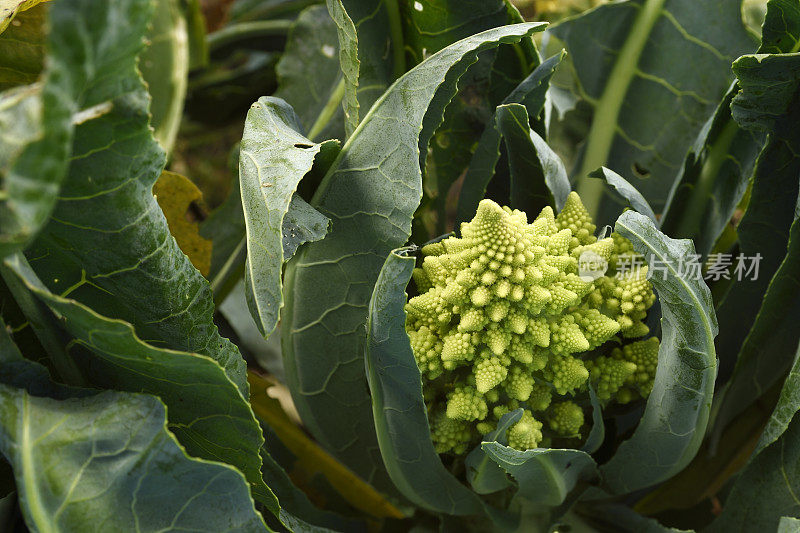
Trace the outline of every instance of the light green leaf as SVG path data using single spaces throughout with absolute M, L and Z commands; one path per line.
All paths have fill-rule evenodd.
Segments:
M 72 157 L 53 217 L 27 253 L 34 270 L 52 293 L 73 298 L 100 314 L 132 323 L 139 337 L 160 347 L 199 353 L 217 360 L 245 398 L 248 394 L 244 362 L 234 345 L 220 336 L 213 322 L 213 303 L 207 282 L 180 250 L 151 191 L 164 166 L 164 152 L 154 140 L 148 122 L 148 96 L 137 70 L 136 54 L 141 48 L 152 8 L 148 0 L 124 0 L 101 4 L 88 0 L 53 3 L 50 9 L 54 27 L 51 37 L 59 36 L 53 47 L 74 61 L 65 65 L 67 79 L 80 90 L 69 104 L 83 112 L 71 147 Z
M 595 170 L 587 175 L 591 178 L 603 179 L 614 191 L 622 197 L 627 205 L 635 210 L 651 219 L 654 223 L 658 223 L 656 217 L 652 209 L 645 198 L 630 183 L 617 173 L 604 167 Z
M 349 138 L 367 112 L 394 80 L 405 72 L 404 48 L 398 3 L 379 0 L 326 0 L 329 12 L 336 26 L 339 40 L 339 59 L 344 81 L 344 101 L 345 131 Z
M 279 508 L 276 498 L 262 480 L 260 450 L 264 440 L 259 426 L 247 400 L 214 360 L 206 356 L 156 347 L 141 341 L 129 323 L 100 315 L 75 300 L 56 296 L 46 289 L 22 258 L 14 256 L 4 262 L 36 296 L 47 305 L 75 339 L 69 347 L 70 355 L 92 384 L 98 387 L 134 392 L 144 392 L 159 396 L 169 409 L 169 426 L 192 456 L 231 464 L 245 474 L 257 500 L 277 513 Z
M 12 24 L 0 33 L 0 90 L 4 90 L 15 86 L 31 84 L 37 81 L 43 69 L 46 41 L 44 26 L 48 7 L 45 3 L 17 14 Z
M 501 154 L 501 135 L 497 128 L 495 109 L 495 116 L 484 130 L 473 153 L 463 183 L 458 202 L 457 221 L 461 222 L 469 220 L 474 216 L 479 202 L 485 197 L 488 184 L 496 174 L 496 166 Z M 504 99 L 503 104 L 525 104 L 529 116 L 538 116 L 544 107 L 550 79 L 565 55 L 564 50 L 544 61 Z
M 796 533 L 800 532 L 800 519 L 792 517 L 785 516 L 780 519 L 777 531 L 777 533 Z
M 14 468 L 21 508 L 28 527 L 35 531 L 93 531 L 99 527 L 111 531 L 162 531 L 168 529 L 215 532 L 254 532 L 268 530 L 250 498 L 247 483 L 241 473 L 227 465 L 188 458 L 166 427 L 165 406 L 154 397 L 127 393 L 105 392 L 91 397 L 57 400 L 33 396 L 22 390 L 0 384 L 0 450 Z
M 473 490 L 479 494 L 490 494 L 507 488 L 511 486 L 508 476 L 504 470 L 486 454 L 480 446 L 476 446 L 467 456 L 464 461 L 467 479 Z M 496 429 L 483 438 L 483 442 L 492 442 L 496 440 L 502 444 L 507 444 L 506 431 L 521 418 L 524 409 L 520 408 L 505 414 L 499 421 Z
M 754 453 L 757 454 L 766 447 L 776 442 L 781 435 L 786 431 L 791 421 L 797 412 L 800 411 L 800 349 L 798 349 L 795 355 L 794 362 L 784 382 L 778 402 L 762 433 Z
M 533 31 L 542 30 L 543 24 L 518 24 L 484 32 L 447 47 L 404 75 L 376 103 L 343 148 L 310 204 L 332 220 L 331 230 L 324 240 L 303 246 L 287 265 L 285 277 L 286 302 L 283 315 L 282 338 L 287 380 L 304 423 L 324 446 L 367 481 L 378 480 L 381 469 L 363 366 L 364 328 L 369 298 L 385 257 L 409 238 L 412 217 L 421 197 L 421 154 L 427 153 L 427 144 L 445 106 L 456 91 L 455 83 L 480 52 L 504 42 L 514 42 Z M 382 490 L 392 490 L 386 475 L 376 486 Z
M 504 138 L 507 150 L 511 177 L 510 184 L 510 207 L 529 213 L 537 213 L 547 206 L 554 206 L 558 212 L 562 209 L 571 190 L 565 167 L 560 159 L 540 136 L 530 128 L 527 109 L 522 104 L 506 104 L 498 107 L 495 118 L 497 129 Z
M 585 442 L 581 449 L 581 451 L 591 454 L 596 452 L 601 446 L 605 439 L 605 427 L 603 417 L 602 408 L 593 386 L 590 383 L 589 390 L 590 402 L 592 406 L 592 426 Z
M 336 26 L 324 5 L 310 7 L 302 11 L 290 29 L 284 51 L 275 68 L 280 84 L 274 96 L 284 99 L 295 109 L 305 132 L 310 139 L 344 138 L 342 100 L 344 93 L 344 80 L 339 68 L 339 45 Z
M 482 442 L 481 447 L 487 454 L 494 461 L 516 480 L 518 487 L 515 497 L 537 506 L 556 507 L 563 503 L 578 481 L 591 479 L 597 476 L 597 466 L 589 454 L 583 451 L 567 449 L 541 448 L 520 451 L 503 445 L 497 442 Z
M 167 153 L 171 152 L 181 121 L 186 93 L 190 63 L 189 52 L 188 22 L 184 11 L 183 0 L 156 0 L 152 23 L 147 34 L 148 45 L 141 55 L 139 65 L 144 80 L 147 84 L 151 97 L 150 114 L 155 137 Z
M 691 241 L 671 239 L 659 232 L 652 220 L 634 211 L 625 211 L 616 222 L 616 231 L 633 243 L 634 250 L 643 256 L 646 263 L 650 264 L 651 281 L 659 298 L 662 312 L 662 336 L 654 387 L 648 399 L 644 414 L 632 437 L 621 443 L 612 459 L 600 467 L 605 484 L 613 494 L 622 494 L 650 486 L 670 477 L 684 468 L 696 454 L 706 430 L 716 374 L 716 357 L 714 341 L 718 328 L 709 289 L 702 280 L 679 275 L 678 264 L 695 252 Z
M 566 44 L 577 73 L 581 97 L 594 108 L 594 115 L 576 178 L 579 182 L 578 191 L 592 214 L 597 214 L 603 184 L 585 178 L 591 171 L 604 166 L 619 173 L 639 189 L 656 211 L 661 210 L 687 150 L 731 83 L 730 64 L 736 57 L 755 49 L 756 43 L 746 30 L 742 21 L 740 0 L 711 0 L 698 3 L 687 3 L 680 0 L 629 0 L 609 3 L 563 22 L 551 31 Z
M 262 334 L 267 338 L 276 327 L 283 302 L 281 274 L 284 262 L 290 258 L 299 245 L 308 240 L 318 240 L 325 236 L 328 220 L 300 199 L 293 201 L 299 182 L 312 166 L 323 145 L 314 143 L 299 133 L 301 127 L 297 116 L 287 103 L 275 97 L 262 97 L 248 111 L 239 157 L 241 195 L 247 234 L 247 257 L 245 271 L 245 283 L 250 311 Z M 296 206 L 294 212 L 285 226 L 290 205 Z
M 741 129 L 732 118 L 730 106 L 733 97 L 738 91 L 738 85 L 734 84 L 704 127 L 686 158 L 668 199 L 661 222 L 661 231 L 675 238 L 691 238 L 703 260 L 707 257 L 730 220 L 746 190 L 755 165 L 756 159 L 764 143 L 764 135 Z
M 405 291 L 415 264 L 415 258 L 407 254 L 411 249 L 398 249 L 389 255 L 381 271 L 369 304 L 369 316 L 367 327 L 366 367 L 379 446 L 388 472 L 392 480 L 403 495 L 418 506 L 436 512 L 454 515 L 480 514 L 481 503 L 476 494 L 460 483 L 442 464 L 432 444 L 426 408 L 423 401 L 421 377 L 405 329 L 405 305 L 407 298 Z

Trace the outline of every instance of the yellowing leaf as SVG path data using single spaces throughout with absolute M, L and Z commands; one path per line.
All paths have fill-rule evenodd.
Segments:
M 182 251 L 188 256 L 192 263 L 205 277 L 210 270 L 212 242 L 202 237 L 199 232 L 199 219 L 202 214 L 200 203 L 202 199 L 202 192 L 187 178 L 179 174 L 164 170 L 154 186 L 153 192 L 166 218 L 171 233 L 174 237 Z
M 3 32 L 8 26 L 11 21 L 18 13 L 31 8 L 42 2 L 42 0 L 0 0 L 0 32 Z

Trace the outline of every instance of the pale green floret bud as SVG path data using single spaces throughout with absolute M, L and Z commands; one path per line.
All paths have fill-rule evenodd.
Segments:
M 541 431 L 542 427 L 542 423 L 534 418 L 530 411 L 524 410 L 522 416 L 519 421 L 509 428 L 507 433 L 508 445 L 513 448 L 521 450 L 536 448 L 541 441 L 543 436 Z
M 509 446 L 524 450 L 558 438 L 578 438 L 584 414 L 578 405 L 558 397 L 586 395 L 590 379 L 603 401 L 630 401 L 651 391 L 657 360 L 657 338 L 625 345 L 601 357 L 590 352 L 614 339 L 640 336 L 648 332 L 643 321 L 655 298 L 643 265 L 623 271 L 626 263 L 637 258 L 629 242 L 616 234 L 598 241 L 594 236 L 595 226 L 576 193 L 571 193 L 558 217 L 548 206 L 529 224 L 525 213 L 501 207 L 489 199 L 481 201 L 474 219 L 461 225 L 460 235 L 423 247 L 423 264 L 412 273 L 419 294 L 408 301 L 406 326 L 414 355 L 423 380 L 423 396 L 430 414 L 432 438 L 438 452 L 459 454 L 478 443 L 480 436 L 492 430 L 503 415 L 522 406 L 525 414 L 508 432 Z M 588 252 L 609 262 L 605 275 L 584 276 L 579 270 L 581 254 Z M 547 427 L 533 417 L 532 411 L 544 413 Z
M 558 436 L 568 438 L 580 436 L 580 430 L 584 422 L 584 413 L 582 407 L 571 401 L 557 402 L 550 406 L 547 415 L 547 420 L 549 428 Z

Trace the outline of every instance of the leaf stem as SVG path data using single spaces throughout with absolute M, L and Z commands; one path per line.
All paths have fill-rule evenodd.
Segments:
M 615 135 L 621 108 L 635 74 L 642 53 L 652 30 L 661 13 L 665 0 L 646 0 L 634 21 L 632 29 L 620 51 L 603 92 L 594 109 L 594 117 L 586 142 L 586 148 L 581 169 L 578 175 L 578 192 L 592 217 L 597 215 L 604 185 L 600 180 L 587 179 L 588 173 L 607 164 Z M 611 169 L 619 172 L 622 169 Z
M 701 223 L 705 216 L 706 207 L 713 186 L 723 164 L 727 159 L 730 148 L 739 130 L 737 123 L 731 117 L 722 129 L 718 138 L 709 151 L 702 167 L 684 215 L 673 237 L 680 238 L 685 237 L 690 238 L 697 237 Z
M 290 20 L 265 20 L 263 21 L 244 22 L 225 27 L 207 36 L 207 43 L 210 51 L 218 49 L 226 45 L 242 40 L 255 37 L 272 36 L 283 36 L 287 34 L 294 22 Z
M 307 137 L 313 141 L 319 135 L 335 114 L 343 99 L 345 88 L 345 78 L 342 76 L 334 90 L 331 94 L 328 101 L 325 105 L 314 123 L 309 130 Z
M 392 44 L 393 66 L 393 77 L 395 80 L 402 76 L 406 70 L 404 39 L 403 35 L 402 24 L 398 2 L 397 0 L 387 0 L 385 4 L 390 27 L 390 35 Z
M 68 385 L 83 387 L 87 386 L 87 381 L 67 351 L 63 332 L 51 313 L 20 280 L 16 273 L 5 263 L 0 263 L 0 275 L 11 293 L 15 301 L 29 322 L 40 343 L 44 347 L 61 379 Z M 5 260 L 12 260 L 21 262 L 25 267 L 30 268 L 22 255 L 18 253 Z

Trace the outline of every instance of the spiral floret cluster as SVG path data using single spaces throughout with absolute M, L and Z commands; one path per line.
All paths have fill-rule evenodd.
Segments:
M 649 334 L 644 320 L 655 299 L 645 268 L 628 241 L 616 234 L 599 240 L 594 236 L 595 226 L 577 194 L 572 192 L 558 217 L 549 206 L 530 224 L 525 213 L 483 199 L 473 220 L 461 225 L 461 234 L 424 247 L 422 265 L 412 273 L 419 295 L 408 300 L 406 328 L 422 378 L 434 445 L 439 453 L 462 453 L 497 426 L 500 417 L 512 410 L 523 408 L 523 415 L 507 432 L 508 445 L 521 450 L 547 445 L 555 439 L 580 439 L 588 397 L 588 383 L 592 383 L 601 401 L 625 403 L 647 396 L 651 390 L 657 362 L 658 338 L 634 342 L 628 340 Z M 610 267 L 602 276 L 580 275 L 578 262 L 590 257 Z M 613 339 L 618 347 L 601 356 L 596 349 Z

